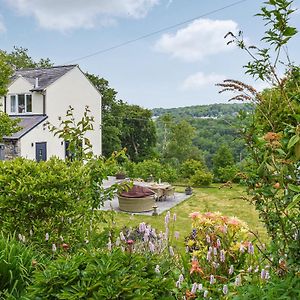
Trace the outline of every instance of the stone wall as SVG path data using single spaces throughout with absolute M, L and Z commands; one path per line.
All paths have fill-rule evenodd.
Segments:
M 5 160 L 9 160 L 13 159 L 17 157 L 20 157 L 21 153 L 20 141 L 18 140 L 16 141 L 4 141 L 3 143 L 5 147 L 4 152 L 4 158 Z

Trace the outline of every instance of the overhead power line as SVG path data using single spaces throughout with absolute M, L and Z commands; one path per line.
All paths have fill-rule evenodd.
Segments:
M 65 63 L 68 64 L 83 60 L 109 51 L 131 44 L 138 41 L 158 34 L 169 30 L 180 26 L 185 24 L 196 20 L 213 14 L 229 8 L 240 4 L 249 0 L 239 0 L 241 1 L 237 1 L 230 4 L 214 10 L 210 11 L 206 13 L 178 23 L 160 29 L 143 35 L 133 39 L 129 40 L 123 42 L 107 48 L 102 49 L 84 56 L 79 57 L 69 61 Z

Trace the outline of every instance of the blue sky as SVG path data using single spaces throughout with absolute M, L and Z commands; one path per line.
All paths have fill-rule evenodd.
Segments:
M 242 30 L 246 39 L 252 44 L 259 44 L 264 30 L 262 20 L 255 16 L 264 1 L 254 0 L 246 0 L 229 8 L 220 10 L 214 13 L 206 14 L 232 4 L 238 0 L 212 0 L 208 1 L 192 0 L 0 0 L 0 31 L 1 49 L 11 51 L 14 45 L 28 48 L 32 57 L 36 59 L 48 57 L 57 65 L 70 62 L 79 64 L 82 70 L 98 75 L 107 79 L 112 87 L 118 91 L 118 97 L 127 102 L 149 108 L 160 107 L 175 107 L 226 102 L 226 97 L 218 94 L 218 89 L 213 85 L 225 78 L 239 79 L 254 85 L 259 89 L 265 86 L 261 83 L 244 76 L 242 67 L 248 60 L 247 55 L 234 47 L 227 46 L 223 36 L 228 31 Z M 162 29 L 204 15 L 206 16 L 124 46 L 80 60 L 76 59 Z M 289 45 L 290 57 L 299 64 L 300 58 L 299 33 Z M 298 11 L 291 20 L 293 25 L 300 29 L 300 15 Z M 300 8 L 300 0 L 295 0 L 293 5 Z

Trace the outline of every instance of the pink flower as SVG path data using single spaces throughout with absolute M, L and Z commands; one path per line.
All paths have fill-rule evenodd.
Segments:
M 192 212 L 194 213 L 190 213 L 189 216 L 190 218 L 195 219 L 199 217 L 200 215 L 200 213 L 198 212 Z
M 131 245 L 135 242 L 134 241 L 130 239 L 130 240 L 127 241 L 128 246 L 129 245 Z

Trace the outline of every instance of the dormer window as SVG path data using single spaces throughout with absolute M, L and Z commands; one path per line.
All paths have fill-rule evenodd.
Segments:
M 31 94 L 16 94 L 14 95 L 10 95 L 11 111 L 11 113 L 16 113 L 20 114 L 32 112 L 32 98 Z

